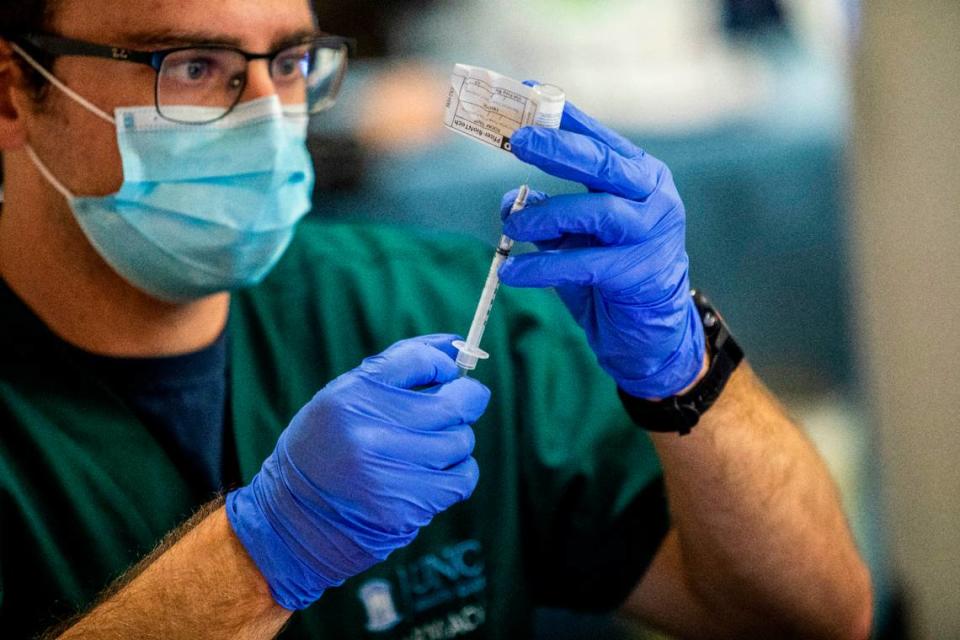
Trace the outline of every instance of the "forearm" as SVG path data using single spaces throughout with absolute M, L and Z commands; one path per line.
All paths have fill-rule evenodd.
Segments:
M 45 637 L 68 639 L 95 638 L 105 640 L 135 637 L 145 639 L 257 639 L 274 637 L 292 613 L 274 603 L 264 580 L 231 529 L 220 499 L 210 506 L 176 532 L 154 552 L 113 586 L 91 611 L 73 623 L 61 634 L 54 632 Z
M 786 630 L 807 637 L 848 637 L 866 634 L 869 622 L 870 575 L 860 558 L 844 516 L 836 488 L 816 451 L 746 364 L 742 363 L 720 398 L 689 436 L 654 434 L 654 442 L 663 463 L 669 503 L 676 530 L 676 543 L 687 583 L 705 607 L 731 622 L 763 620 L 785 625 Z

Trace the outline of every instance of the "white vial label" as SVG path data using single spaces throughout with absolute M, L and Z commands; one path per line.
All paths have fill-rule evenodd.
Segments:
M 454 68 L 445 112 L 444 123 L 449 129 L 482 143 L 510 152 L 510 138 L 517 129 L 526 126 L 535 125 L 553 128 L 559 127 L 564 105 L 563 92 L 555 87 L 544 85 L 529 87 L 518 81 L 486 69 L 457 63 Z

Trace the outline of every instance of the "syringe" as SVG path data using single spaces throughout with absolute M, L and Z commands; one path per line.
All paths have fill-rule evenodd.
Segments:
M 478 347 L 480 343 L 495 299 L 500 282 L 498 273 L 501 266 L 509 256 L 514 244 L 513 240 L 506 235 L 502 235 L 492 261 L 488 275 L 465 342 L 460 340 L 454 341 L 452 345 L 460 351 L 456 359 L 462 377 L 477 367 L 478 360 L 489 358 L 489 354 Z M 529 191 L 528 187 L 525 183 L 520 188 L 519 192 L 510 210 L 510 216 L 524 208 Z

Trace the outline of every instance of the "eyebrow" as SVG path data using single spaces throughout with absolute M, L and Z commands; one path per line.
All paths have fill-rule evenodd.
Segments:
M 242 48 L 242 42 L 240 38 L 227 34 L 208 31 L 189 31 L 169 29 L 132 32 L 123 35 L 122 39 L 130 48 L 149 47 L 171 47 L 201 45 L 216 45 Z M 309 38 L 327 35 L 315 29 L 309 28 L 295 31 L 276 38 L 270 46 L 273 51 L 301 42 Z

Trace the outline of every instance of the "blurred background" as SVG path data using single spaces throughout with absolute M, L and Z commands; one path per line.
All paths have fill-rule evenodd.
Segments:
M 634 140 L 671 167 L 687 208 L 692 280 L 720 306 L 755 366 L 807 430 L 833 469 L 860 545 L 873 570 L 877 598 L 875 638 L 960 638 L 960 435 L 955 433 L 960 292 L 960 183 L 955 168 L 960 160 L 960 4 L 950 1 L 758 0 L 462 0 L 455 2 L 357 0 L 318 4 L 322 29 L 359 39 L 359 55 L 349 73 L 340 104 L 312 124 L 311 145 L 319 172 L 315 214 L 333 220 L 373 221 L 454 230 L 493 244 L 499 233 L 498 205 L 502 194 L 525 179 L 528 171 L 515 158 L 448 132 L 440 122 L 454 62 L 484 66 L 519 79 L 535 79 L 565 88 L 569 100 Z M 646 638 L 654 635 L 609 618 L 542 610 L 539 635 L 545 638 Z M 576 191 L 576 186 L 536 174 L 531 186 L 552 193 Z

